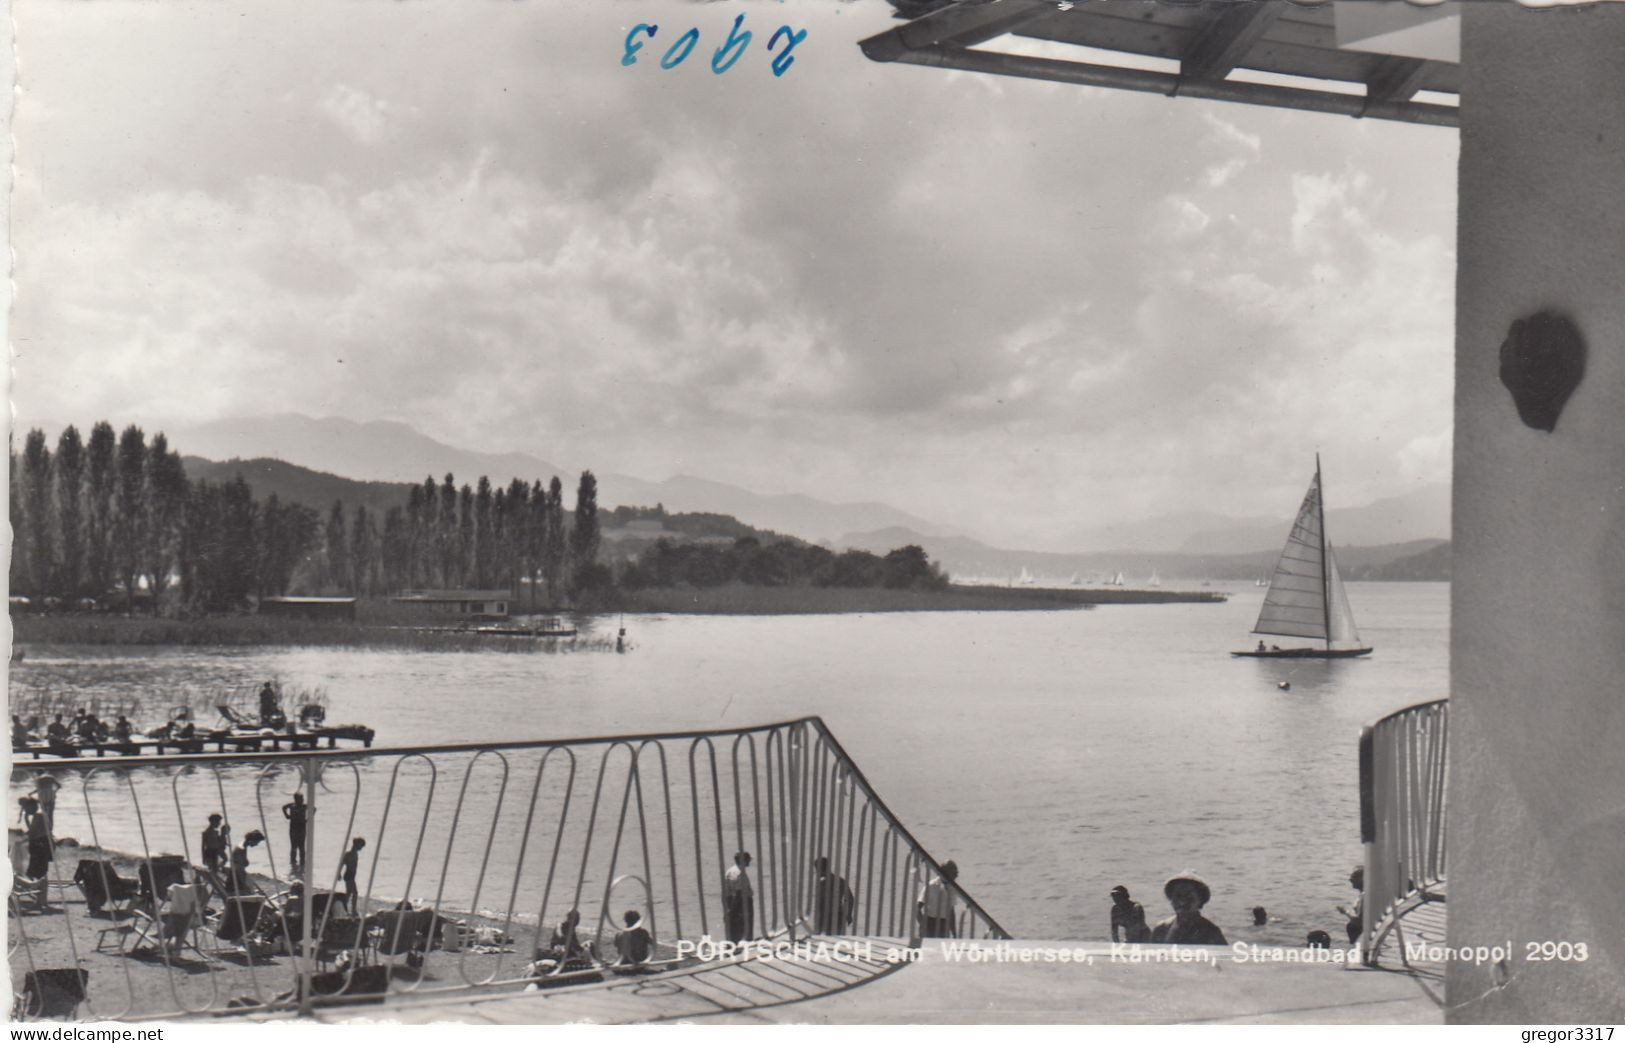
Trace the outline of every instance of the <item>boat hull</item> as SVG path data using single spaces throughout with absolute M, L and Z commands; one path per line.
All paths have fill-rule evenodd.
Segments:
M 1230 653 L 1233 657 L 1280 659 L 1317 658 L 1353 658 L 1371 654 L 1375 649 L 1368 647 L 1355 649 L 1326 649 L 1308 648 L 1235 651 Z

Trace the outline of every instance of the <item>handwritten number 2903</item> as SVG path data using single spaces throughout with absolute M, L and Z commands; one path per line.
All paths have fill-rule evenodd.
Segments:
M 719 75 L 728 71 L 743 56 L 753 37 L 752 31 L 742 29 L 745 14 L 738 14 L 726 40 L 714 52 L 711 59 L 712 72 Z M 771 67 L 774 77 L 781 77 L 795 61 L 792 51 L 809 35 L 807 29 L 795 30 L 783 24 L 772 36 L 767 46 L 768 54 L 773 54 L 784 40 L 783 49 L 773 57 Z M 698 27 L 691 27 L 668 48 L 659 63 L 662 68 L 669 70 L 683 63 L 690 55 L 698 43 L 700 34 Z M 652 41 L 658 33 L 659 24 L 639 23 L 626 35 L 621 65 L 630 67 L 638 62 L 637 54 L 644 47 L 643 35 Z

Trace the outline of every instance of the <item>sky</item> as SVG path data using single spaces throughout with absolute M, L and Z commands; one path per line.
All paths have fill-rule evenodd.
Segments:
M 274 412 L 401 421 L 463 449 L 517 451 L 654 480 L 681 473 L 830 500 L 878 500 L 1008 546 L 1065 548 L 1070 532 L 1182 510 L 1290 516 L 1321 452 L 1333 503 L 1355 505 L 1449 478 L 1453 349 L 1455 131 L 872 63 L 856 42 L 895 24 L 880 0 L 686 3 L 568 0 L 514 2 L 64 3 L 15 0 L 19 89 L 15 117 L 13 400 L 16 426 L 109 418 L 154 430 Z M 754 39 L 727 73 L 713 74 L 710 60 L 741 12 Z M 765 43 L 781 24 L 808 31 L 784 75 L 774 77 Z M 638 21 L 661 27 L 631 66 L 621 64 L 625 33 Z M 659 58 L 690 25 L 701 31 L 692 56 L 668 71 Z

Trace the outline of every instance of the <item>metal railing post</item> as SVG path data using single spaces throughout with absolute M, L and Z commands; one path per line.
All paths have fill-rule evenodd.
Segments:
M 299 986 L 299 1010 L 302 1015 L 309 1015 L 313 1009 L 313 983 L 316 954 L 312 945 L 312 932 L 314 917 L 314 898 L 310 868 L 312 854 L 316 849 L 318 817 L 317 796 L 317 780 L 321 762 L 313 758 L 300 764 L 306 795 L 305 849 L 300 871 L 300 881 L 302 888 L 302 903 L 301 952 L 297 961 Z

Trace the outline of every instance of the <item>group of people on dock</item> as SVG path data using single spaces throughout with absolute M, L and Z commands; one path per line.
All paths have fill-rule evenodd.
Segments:
M 135 733 L 134 725 L 121 712 L 111 724 L 83 708 L 79 708 L 70 722 L 65 722 L 62 713 L 54 714 L 52 721 L 41 731 L 39 716 L 30 717 L 25 723 L 17 714 L 11 717 L 12 745 L 14 750 L 22 750 L 43 743 L 49 746 L 98 745 L 129 742 Z
M 1164 894 L 1175 914 L 1152 927 L 1148 926 L 1143 906 L 1132 899 L 1128 888 L 1119 884 L 1111 890 L 1110 930 L 1112 942 L 1196 945 L 1228 945 L 1222 930 L 1200 912 L 1212 898 L 1208 884 L 1192 873 L 1184 872 L 1171 877 L 1164 885 Z M 1336 910 L 1346 918 L 1345 931 L 1350 945 L 1358 940 L 1363 926 L 1363 893 L 1351 907 L 1338 906 Z M 1306 940 L 1309 947 L 1330 948 L 1331 935 L 1323 930 L 1310 931 Z M 1349 884 L 1358 892 L 1363 892 L 1364 868 L 1356 864 L 1349 877 Z M 1253 926 L 1264 926 L 1270 921 L 1264 906 L 1256 906 L 1251 910 Z

